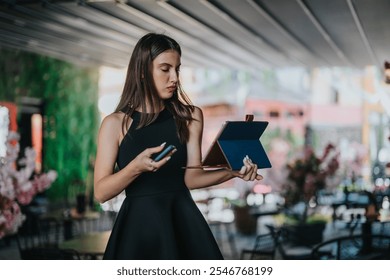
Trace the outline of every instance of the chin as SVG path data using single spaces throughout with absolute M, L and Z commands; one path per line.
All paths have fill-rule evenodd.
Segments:
M 166 93 L 168 94 L 164 94 L 160 96 L 162 98 L 160 99 L 166 100 L 171 99 L 173 97 L 173 93 Z

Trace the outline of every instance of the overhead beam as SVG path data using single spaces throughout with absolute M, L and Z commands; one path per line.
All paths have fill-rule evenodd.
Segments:
M 4 46 L 10 48 L 18 49 L 26 51 L 45 55 L 66 61 L 70 62 L 74 64 L 88 66 L 97 66 L 102 64 L 102 61 L 107 65 L 114 67 L 118 67 L 118 65 L 114 59 L 105 60 L 100 57 L 97 60 L 95 57 L 72 53 L 68 52 L 64 49 L 60 48 L 60 46 L 42 42 L 27 36 L 19 34 L 17 37 L 15 34 L 9 31 L 4 30 L 0 35 L 0 46 Z
M 189 23 L 200 30 L 203 30 L 208 32 L 211 31 L 201 23 L 182 11 L 168 3 L 164 0 L 157 0 L 157 4 L 161 7 L 172 13 L 172 14 Z M 225 50 L 219 49 L 217 46 L 213 45 L 209 45 L 207 41 L 200 40 L 198 39 L 199 40 L 198 44 L 200 45 L 198 46 L 205 46 L 205 45 L 209 48 L 213 48 L 219 52 L 214 52 L 215 55 L 218 55 L 209 59 L 216 59 L 219 61 L 226 61 L 226 57 L 222 53 L 227 51 Z M 234 65 L 229 63 L 229 67 L 247 67 L 247 64 L 243 64 L 239 61 L 241 60 L 238 60 L 234 61 Z M 234 57 L 234 54 L 232 54 L 232 57 Z
M 363 27 L 360 19 L 358 15 L 354 4 L 352 0 L 346 0 L 347 3 L 350 11 L 353 17 L 355 23 L 363 42 L 368 53 L 370 57 L 374 64 L 380 65 L 378 58 L 376 56 L 373 51 L 371 44 L 370 44 Z
M 353 65 L 350 60 L 346 57 L 344 53 L 337 45 L 326 30 L 325 29 L 320 22 L 316 17 L 313 12 L 312 12 L 304 1 L 305 0 L 296 0 L 296 1 L 313 24 L 318 31 L 329 45 L 335 52 L 339 58 L 343 60 L 347 65 L 351 66 Z
M 197 65 L 199 66 L 215 68 L 228 67 L 223 61 L 219 64 L 214 60 L 208 58 L 203 55 L 200 54 L 196 52 L 198 51 L 191 49 L 193 48 L 188 47 L 187 50 L 186 55 L 182 56 L 184 57 L 186 61 L 192 62 L 193 65 Z M 94 5 L 95 1 L 94 2 L 88 3 L 88 8 L 94 10 L 98 13 L 105 14 L 106 16 L 108 12 L 100 7 L 96 5 Z M 141 28 L 137 28 L 140 32 L 139 36 L 135 41 L 134 45 L 135 45 L 139 38 L 149 32 L 148 30 Z M 130 23 L 118 18 L 118 20 L 125 22 L 127 24 L 131 25 Z
M 221 53 L 216 51 L 211 48 L 206 52 L 204 51 L 205 43 L 196 38 L 193 37 L 175 27 L 172 26 L 137 9 L 124 3 L 118 2 L 116 6 L 133 15 L 158 28 L 163 29 L 176 36 L 178 40 L 180 40 L 193 48 L 193 52 L 195 48 L 202 51 L 202 55 L 209 59 L 217 61 L 224 65 L 228 67 L 237 67 L 240 63 L 234 62 L 226 56 L 222 56 Z
M 116 30 L 101 24 L 97 25 L 95 21 L 93 24 L 82 16 L 75 15 L 70 11 L 63 6 L 58 5 L 50 3 L 46 3 L 43 7 L 47 9 L 56 13 L 55 15 L 51 15 L 51 20 L 58 21 L 71 27 L 77 30 L 78 29 L 87 32 L 95 34 L 100 37 L 109 39 L 117 41 L 122 43 L 126 45 L 130 43 L 135 45 L 136 40 L 130 36 L 121 32 L 116 31 Z
M 246 28 L 239 23 L 227 13 L 212 3 L 206 0 L 198 0 L 202 4 L 215 14 L 230 24 L 234 26 L 242 32 L 252 38 L 253 37 L 257 44 L 262 45 L 268 48 L 272 49 L 279 55 L 283 57 L 288 58 L 285 54 L 280 51 L 276 46 L 272 46 L 256 33 L 251 32 Z M 237 42 L 235 39 L 224 34 L 228 39 L 244 48 L 251 53 L 254 54 L 254 47 L 258 52 L 258 48 L 252 44 L 251 44 L 246 41 Z M 256 52 L 254 60 L 258 60 L 258 57 L 262 57 L 260 63 L 264 61 L 269 65 L 275 66 L 273 62 L 272 62 L 267 58 Z
M 263 17 L 280 32 L 291 41 L 299 46 L 312 56 L 314 59 L 319 60 L 326 64 L 330 63 L 326 61 L 317 54 L 305 44 L 302 42 L 295 36 L 273 16 L 270 12 L 266 10 L 253 0 L 246 0 L 251 7 Z
M 25 28 L 27 27 L 36 30 L 45 30 L 45 34 L 51 34 L 53 37 L 57 37 L 61 39 L 66 39 L 73 42 L 78 43 L 86 42 L 95 46 L 102 48 L 110 48 L 114 51 L 124 52 L 128 51 L 128 45 L 121 44 L 116 41 L 110 40 L 103 40 L 97 36 L 94 36 L 84 32 L 74 29 L 62 24 L 55 22 L 49 20 L 50 24 L 42 18 L 42 15 L 38 18 L 31 15 L 23 14 L 19 12 L 7 11 L 6 12 L 0 8 L 0 18 L 6 19 L 8 21 Z
M 101 2 L 111 2 L 114 6 L 115 1 L 100 0 L 98 1 L 91 1 L 79 0 L 78 5 L 73 7 L 66 4 L 61 4 L 61 7 L 65 8 L 69 12 L 80 17 L 85 18 L 99 26 L 104 26 L 121 33 L 132 37 L 133 38 L 138 38 L 144 34 L 145 34 L 145 30 L 135 25 L 111 15 L 104 13 L 100 10 L 96 9 L 93 4 Z
M 68 50 L 68 51 L 76 53 L 89 54 L 95 56 L 95 55 L 99 57 L 104 55 L 104 50 L 100 48 L 93 48 L 89 45 L 78 42 L 74 42 L 69 40 L 63 39 L 57 36 L 52 36 L 51 34 L 24 28 L 20 26 L 13 25 L 6 23 L 0 21 L 0 30 L 7 30 L 11 31 L 16 34 L 29 37 L 30 39 L 39 41 L 41 45 L 49 44 L 53 44 Z M 118 52 L 112 52 L 113 56 L 119 57 L 124 53 Z

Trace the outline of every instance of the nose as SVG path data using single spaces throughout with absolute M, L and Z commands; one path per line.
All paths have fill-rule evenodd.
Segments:
M 171 70 L 170 73 L 170 82 L 172 82 L 177 83 L 178 79 L 178 72 L 175 70 Z

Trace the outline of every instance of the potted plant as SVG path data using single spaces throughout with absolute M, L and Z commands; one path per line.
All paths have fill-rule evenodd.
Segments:
M 234 200 L 236 201 L 231 201 L 231 203 L 233 210 L 235 219 L 234 220 L 237 231 L 245 235 L 247 235 L 256 234 L 257 230 L 257 219 L 250 213 L 251 207 L 241 200 Z
M 249 235 L 256 234 L 257 230 L 257 221 L 256 217 L 251 214 L 252 207 L 247 203 L 247 198 L 251 191 L 247 190 L 238 197 L 239 198 L 233 199 L 226 199 L 228 203 L 233 211 L 234 215 L 234 223 L 236 228 L 238 232 L 245 235 Z
M 285 215 L 289 218 L 285 225 L 292 231 L 298 232 L 304 237 L 303 242 L 316 243 L 322 241 L 322 232 L 329 217 L 320 216 L 315 210 L 316 197 L 319 190 L 325 188 L 327 178 L 334 175 L 339 167 L 338 153 L 332 144 L 328 144 L 325 148 L 321 156 L 317 156 L 311 147 L 305 147 L 303 155 L 295 159 L 291 162 L 287 164 L 287 178 L 283 187 L 284 191 L 283 195 L 285 199 Z M 304 233 L 309 229 L 311 233 Z M 313 238 L 312 242 L 308 242 L 310 238 Z

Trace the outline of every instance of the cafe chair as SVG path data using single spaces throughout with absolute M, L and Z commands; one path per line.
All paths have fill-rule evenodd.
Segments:
M 232 222 L 228 222 L 215 220 L 207 220 L 208 223 L 216 239 L 216 240 L 224 254 L 227 254 L 230 250 L 230 254 L 233 259 L 237 259 L 238 253 L 237 247 L 235 241 L 234 229 L 233 224 Z M 229 249 L 227 249 L 227 246 L 229 246 Z
M 27 260 L 36 259 L 45 259 L 47 255 L 53 254 L 48 249 L 52 249 L 53 253 L 57 253 L 58 252 L 54 249 L 58 249 L 60 229 L 60 225 L 58 221 L 52 218 L 47 218 L 43 219 L 26 219 L 24 223 L 17 233 L 16 236 L 16 240 L 21 259 Z
M 283 226 L 278 229 L 272 226 L 268 226 L 269 229 L 274 232 L 274 236 L 277 237 L 276 241 L 276 245 L 275 258 L 279 259 L 288 260 L 305 260 L 310 259 L 312 249 L 312 245 L 307 245 L 296 243 L 296 237 L 294 232 Z
M 372 232 L 373 234 L 390 235 L 390 220 L 388 221 L 376 221 L 372 223 Z
M 306 260 L 310 259 L 311 255 L 312 248 L 309 246 L 298 245 L 292 244 L 288 242 L 282 241 L 281 240 L 278 244 L 276 254 L 278 254 L 278 258 L 280 258 L 284 260 Z
M 367 259 L 376 260 L 380 259 L 385 260 L 390 260 L 390 235 L 379 235 L 375 234 L 371 235 L 363 234 L 358 234 L 360 235 L 344 236 L 330 239 L 319 244 L 314 247 L 311 253 L 311 259 L 320 260 L 349 260 L 360 259 L 360 260 Z
M 264 260 L 269 259 L 274 259 L 275 257 L 275 252 L 277 244 L 277 236 L 276 238 L 272 232 L 268 233 L 257 235 L 252 249 L 242 249 L 240 259 L 251 259 L 249 260 L 258 259 Z
M 23 224 L 15 235 L 18 248 L 20 254 L 20 258 L 23 260 L 34 259 L 34 255 L 38 254 L 41 246 L 41 239 L 39 235 L 39 229 L 38 224 L 36 219 L 33 219 L 26 215 L 27 217 Z
M 81 260 L 80 254 L 75 250 L 71 249 L 62 249 L 51 247 L 43 247 L 41 248 L 35 248 L 34 253 L 33 255 L 29 256 L 29 259 L 38 260 Z
M 47 243 L 42 243 L 40 237 L 36 235 L 24 235 L 19 232 L 16 236 L 16 239 L 20 256 L 20 259 L 25 260 L 76 260 L 81 259 L 80 255 L 77 251 L 70 249 L 61 249 L 53 244 Z
M 58 246 L 60 239 L 61 224 L 60 223 L 56 218 L 49 217 L 47 218 L 40 218 L 38 221 L 39 236 L 40 240 L 40 245 L 44 247 L 58 247 Z

